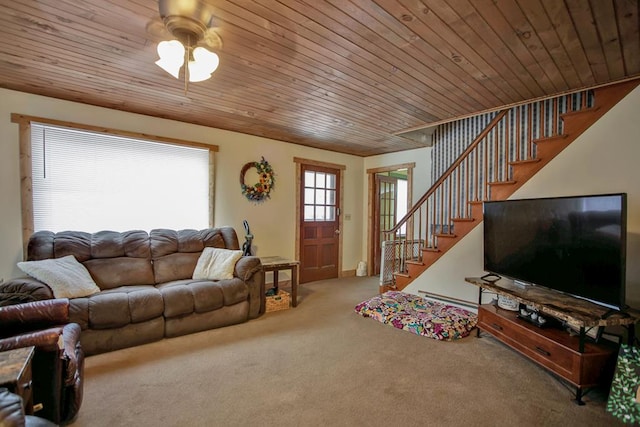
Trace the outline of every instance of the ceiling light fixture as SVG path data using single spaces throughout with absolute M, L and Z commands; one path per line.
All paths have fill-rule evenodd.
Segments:
M 220 63 L 218 55 L 202 46 L 197 45 L 204 40 L 208 46 L 221 47 L 221 40 L 211 25 L 213 17 L 209 9 L 198 1 L 183 1 L 159 0 L 160 13 L 164 26 L 174 38 L 173 40 L 160 42 L 157 47 L 157 51 L 159 58 L 155 63 L 164 70 L 176 78 L 180 79 L 180 70 L 186 64 L 184 68 L 185 94 L 190 82 L 199 82 L 209 79 Z

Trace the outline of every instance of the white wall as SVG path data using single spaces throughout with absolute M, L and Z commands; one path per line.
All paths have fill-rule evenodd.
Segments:
M 544 168 L 509 198 L 514 199 L 540 197 L 623 192 L 627 193 L 628 240 L 627 249 L 627 304 L 640 309 L 640 218 L 640 145 L 637 140 L 640 133 L 640 87 L 638 87 L 584 133 Z M 466 276 L 479 276 L 483 274 L 483 260 L 482 229 L 480 225 L 404 290 L 418 295 L 419 289 L 470 301 L 477 301 L 477 288 L 464 282 Z
M 365 214 L 363 210 L 364 160 L 360 157 L 336 153 L 228 131 L 65 101 L 8 90 L 0 88 L 0 280 L 23 274 L 16 268 L 16 262 L 22 260 L 20 184 L 19 161 L 18 124 L 11 123 L 10 114 L 15 113 L 169 137 L 217 145 L 220 149 L 216 156 L 215 226 L 230 225 L 236 229 L 241 244 L 244 240 L 243 219 L 248 220 L 255 238 L 254 243 L 258 255 L 270 255 L 295 256 L 295 164 L 292 158 L 297 157 L 345 165 L 344 196 L 343 213 L 351 215 L 351 221 L 344 221 L 343 270 L 354 270 L 363 256 L 361 219 Z M 277 180 L 271 199 L 260 205 L 249 202 L 240 193 L 239 172 L 245 163 L 259 160 L 262 155 L 274 168 Z

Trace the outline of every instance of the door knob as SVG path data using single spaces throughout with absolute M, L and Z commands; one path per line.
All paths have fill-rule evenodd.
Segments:
M 336 229 L 335 232 L 335 234 L 339 235 L 341 232 L 339 229 Z

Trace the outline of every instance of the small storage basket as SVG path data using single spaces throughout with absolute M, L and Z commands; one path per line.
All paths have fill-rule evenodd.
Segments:
M 266 312 L 270 312 L 289 309 L 290 305 L 290 295 L 287 291 L 279 290 L 277 295 L 269 296 L 266 297 Z

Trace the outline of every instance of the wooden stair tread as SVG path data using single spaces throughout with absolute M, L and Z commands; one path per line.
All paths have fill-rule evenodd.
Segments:
M 535 139 L 532 142 L 536 144 L 540 143 L 544 143 L 551 142 L 558 140 L 566 139 L 569 136 L 566 134 L 559 134 L 561 135 L 556 135 L 554 136 Z
M 437 233 L 433 235 L 437 237 L 450 238 L 455 238 L 458 237 L 454 234 L 441 233 Z
M 593 106 L 595 107 L 591 107 L 573 111 L 567 112 L 560 114 L 560 116 L 563 120 L 565 117 L 569 117 L 581 114 L 590 113 L 592 113 L 597 111 L 601 108 L 598 106 Z
M 440 249 L 431 247 L 426 247 L 421 249 L 423 250 L 421 251 L 432 252 L 440 252 Z
M 502 181 L 490 182 L 489 185 L 512 185 L 517 183 L 517 181 L 514 181 L 511 180 L 507 181 Z
M 509 165 L 515 166 L 516 165 L 522 165 L 536 163 L 540 162 L 542 160 L 539 158 L 532 158 L 530 159 L 520 160 L 509 162 Z
M 418 260 L 405 260 L 406 265 L 407 264 L 417 265 L 421 266 L 425 264 L 422 261 Z
M 475 218 L 470 217 L 468 218 L 451 218 L 451 221 L 456 222 L 471 222 L 475 221 Z
M 408 278 L 412 277 L 409 274 L 400 272 L 394 272 L 393 275 L 395 276 Z

